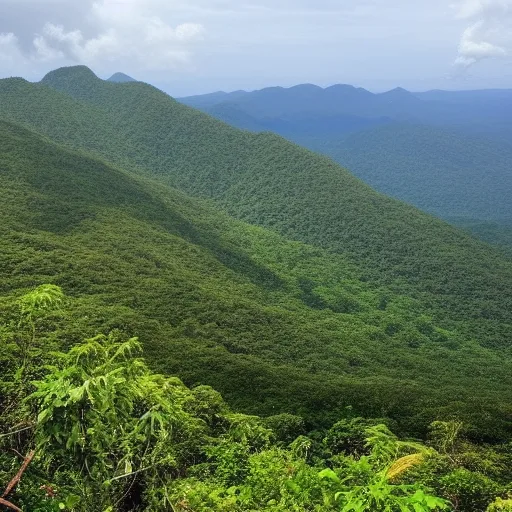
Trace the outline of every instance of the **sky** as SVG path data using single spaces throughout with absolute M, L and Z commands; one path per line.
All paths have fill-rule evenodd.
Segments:
M 220 90 L 255 89 L 273 85 L 290 86 L 302 83 L 313 83 L 324 86 L 345 82 L 377 92 L 400 86 L 415 91 L 437 88 L 449 89 L 512 88 L 512 0 L 417 0 L 0 0 L 0 77 L 21 76 L 31 81 L 40 80 L 48 71 L 62 66 L 85 64 L 103 79 L 118 71 L 155 85 L 175 96 L 199 94 Z

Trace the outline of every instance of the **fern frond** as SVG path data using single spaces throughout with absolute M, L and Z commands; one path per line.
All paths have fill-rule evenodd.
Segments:
M 396 479 L 412 467 L 416 466 L 420 464 L 424 461 L 425 457 L 424 453 L 416 453 L 414 454 L 408 455 L 400 458 L 391 465 L 387 471 L 386 476 L 388 480 L 394 480 Z

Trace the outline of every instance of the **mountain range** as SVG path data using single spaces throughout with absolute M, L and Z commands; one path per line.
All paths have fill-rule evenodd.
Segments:
M 211 94 L 181 98 L 179 100 L 187 105 L 203 109 L 231 106 L 259 120 L 309 116 L 333 118 L 337 116 L 352 116 L 375 119 L 384 117 L 392 120 L 431 124 L 494 132 L 497 127 L 510 129 L 510 114 L 512 110 L 512 90 L 456 91 L 431 91 L 423 93 L 414 93 L 399 87 L 383 93 L 372 93 L 367 90 L 344 84 L 339 84 L 324 88 L 310 84 L 302 84 L 290 88 L 272 87 L 250 92 L 244 91 L 237 91 L 230 93 L 219 92 Z
M 351 407 L 364 416 L 388 418 L 403 433 L 422 436 L 431 420 L 454 415 L 467 421 L 474 438 L 489 440 L 506 439 L 512 420 L 511 400 L 512 262 L 495 249 L 436 218 L 375 191 L 328 158 L 304 149 L 274 134 L 243 132 L 182 104 L 142 82 L 115 83 L 101 80 L 85 67 L 56 69 L 35 85 L 22 79 L 0 80 L 2 232 L 2 293 L 6 302 L 43 281 L 58 284 L 71 298 L 66 308 L 66 331 L 57 317 L 55 334 L 67 345 L 100 331 L 115 330 L 140 337 L 152 367 L 162 372 L 180 375 L 188 385 L 209 384 L 222 391 L 230 403 L 243 411 L 267 415 L 282 412 L 300 413 L 312 425 L 327 424 Z
M 400 88 L 380 94 L 346 85 L 337 85 L 323 89 L 312 85 L 301 85 L 290 88 L 270 88 L 251 92 L 217 93 L 180 99 L 183 103 L 199 109 L 236 127 L 256 132 L 271 131 L 301 145 L 329 156 L 379 191 L 407 202 L 453 223 L 467 228 L 487 241 L 506 244 L 510 236 L 497 236 L 498 232 L 509 232 L 512 221 L 512 210 L 508 199 L 512 190 L 512 170 L 510 165 L 512 152 L 512 90 L 464 91 L 431 91 L 423 93 L 412 93 Z

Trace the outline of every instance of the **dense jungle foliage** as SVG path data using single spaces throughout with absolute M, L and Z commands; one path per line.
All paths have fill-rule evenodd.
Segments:
M 233 412 L 214 389 L 203 385 L 189 389 L 177 378 L 154 374 L 140 356 L 142 348 L 137 338 L 125 339 L 118 330 L 77 343 L 67 351 L 50 335 L 69 301 L 56 285 L 42 285 L 9 303 L 11 318 L 3 318 L 1 337 L 3 343 L 0 388 L 3 413 L 0 420 L 0 481 L 9 482 L 0 500 L 5 510 L 108 512 L 134 511 L 227 512 L 259 511 L 420 512 L 434 511 L 493 512 L 511 510 L 511 445 L 477 446 L 466 439 L 463 424 L 455 421 L 436 421 L 430 425 L 426 443 L 398 439 L 383 422 L 348 415 L 325 430 L 307 432 L 302 417 L 285 413 L 263 418 Z
M 510 348 L 512 264 L 502 253 L 415 209 L 377 194 L 332 162 L 270 134 L 243 133 L 181 105 L 146 84 L 101 82 L 86 68 L 57 71 L 38 85 L 15 79 L 0 81 L 0 270 L 0 406 L 0 482 L 7 486 L 2 499 L 26 511 L 63 510 L 286 511 L 348 511 L 508 510 L 510 482 L 512 360 Z M 21 482 L 7 485 L 22 467 Z
M 76 299 L 66 314 L 72 320 L 55 329 L 55 336 L 68 346 L 99 333 L 119 329 L 128 337 L 139 336 L 153 367 L 162 372 L 177 374 L 188 384 L 206 383 L 218 389 L 238 409 L 253 413 L 298 412 L 312 425 L 325 425 L 337 418 L 349 405 L 365 416 L 393 418 L 397 432 L 423 435 L 429 423 L 441 416 L 457 415 L 473 427 L 474 435 L 496 440 L 508 438 L 511 415 L 510 403 L 512 363 L 507 351 L 484 348 L 457 329 L 448 330 L 435 323 L 424 303 L 387 287 L 368 283 L 357 268 L 341 255 L 284 239 L 277 234 L 235 221 L 211 207 L 164 186 L 111 167 L 94 158 L 58 146 L 14 124 L 0 124 L 2 223 L 1 292 L 9 298 L 47 281 L 60 286 Z

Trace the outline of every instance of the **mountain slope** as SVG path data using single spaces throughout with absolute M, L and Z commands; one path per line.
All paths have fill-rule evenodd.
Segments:
M 207 105 L 198 97 L 181 99 L 187 104 L 194 105 L 213 116 L 236 127 L 256 132 L 271 131 L 299 144 L 329 156 L 379 191 L 405 201 L 447 220 L 459 219 L 462 223 L 495 222 L 503 227 L 511 221 L 512 211 L 508 198 L 512 184 L 510 135 L 512 131 L 512 96 L 510 91 L 464 91 L 458 92 L 436 91 L 413 94 L 400 88 L 377 95 L 348 86 L 339 85 L 330 88 L 309 90 L 308 100 L 298 101 L 295 89 L 266 89 L 247 94 L 241 99 L 209 96 Z M 477 229 L 476 234 L 484 240 L 502 244 L 502 239 Z
M 43 81 L 52 88 L 9 80 L 0 82 L 0 115 L 23 122 L 60 141 L 95 152 L 108 160 L 174 185 L 189 193 L 213 199 L 230 213 L 244 220 L 271 228 L 290 238 L 313 244 L 344 255 L 361 269 L 363 279 L 375 285 L 384 284 L 422 301 L 430 315 L 443 327 L 450 329 L 454 326 L 483 345 L 506 348 L 512 336 L 512 265 L 498 252 L 445 224 L 408 206 L 376 193 L 330 160 L 293 145 L 272 134 L 253 134 L 239 131 L 178 103 L 159 91 L 145 84 L 114 84 L 101 81 L 85 68 L 56 70 Z
M 40 283 L 50 281 L 63 287 L 73 299 L 55 319 L 57 333 L 67 345 L 103 330 L 119 329 L 127 335 L 139 335 L 154 366 L 164 371 L 177 373 L 189 383 L 209 383 L 221 389 L 232 403 L 248 411 L 270 414 L 284 410 L 298 412 L 317 424 L 335 420 L 349 404 L 362 415 L 391 417 L 404 432 L 417 433 L 440 414 L 459 413 L 483 435 L 492 438 L 506 436 L 512 360 L 480 347 L 457 332 L 442 330 L 423 314 L 425 306 L 385 288 L 376 289 L 361 280 L 357 269 L 340 256 L 284 239 L 275 234 L 236 221 L 168 187 L 123 172 L 85 154 L 64 149 L 16 125 L 0 122 L 1 175 L 2 296 L 20 293 Z
M 354 174 L 373 187 L 382 192 L 415 205 L 424 210 L 446 219 L 455 217 L 506 222 L 512 221 L 512 207 L 510 201 L 512 190 L 512 146 L 487 137 L 463 134 L 457 131 L 422 125 L 394 123 L 334 139 L 326 137 L 294 138 L 311 149 L 324 153 L 351 170 Z

